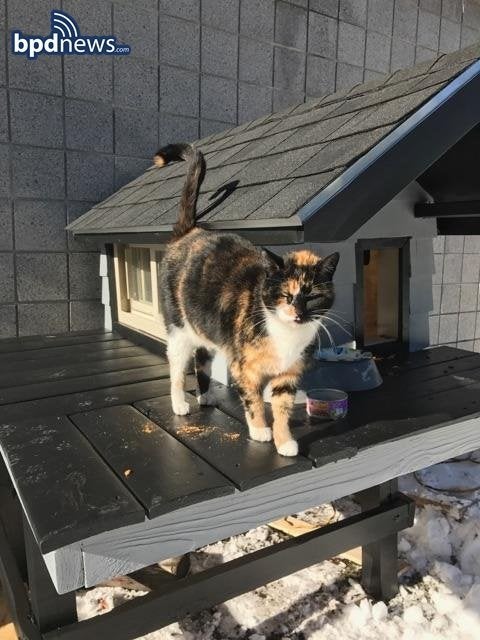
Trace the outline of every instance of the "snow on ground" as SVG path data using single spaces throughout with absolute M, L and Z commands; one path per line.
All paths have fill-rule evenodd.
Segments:
M 477 452 L 466 459 L 443 463 L 401 479 L 399 488 L 416 499 L 418 507 L 414 526 L 399 535 L 399 556 L 403 565 L 400 593 L 387 604 L 370 600 L 359 585 L 360 568 L 346 560 L 335 559 L 323 562 L 148 635 L 144 640 L 232 640 L 236 639 L 263 640 L 471 640 L 480 640 L 480 489 L 471 489 L 480 486 L 480 456 Z M 282 540 L 286 537 L 265 525 L 245 534 L 205 547 L 192 555 L 192 571 L 198 571 Z M 80 593 L 77 604 L 80 619 L 105 612 L 127 600 L 143 594 L 119 588 L 100 587 Z M 298 515 L 312 524 L 347 517 L 358 509 L 350 499 L 344 499 L 308 511 Z

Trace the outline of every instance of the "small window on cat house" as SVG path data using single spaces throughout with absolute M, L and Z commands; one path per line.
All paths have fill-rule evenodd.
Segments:
M 153 313 L 152 282 L 152 274 L 150 249 L 141 247 L 128 247 L 125 252 L 125 261 L 127 277 L 128 293 L 131 308 L 149 314 Z
M 409 281 L 408 239 L 398 239 L 359 240 L 356 247 L 357 276 L 356 291 L 356 336 L 359 346 L 379 351 L 391 351 L 408 347 L 408 299 Z
M 156 337 L 164 338 L 166 334 L 162 315 L 159 307 L 158 292 L 158 265 L 161 259 L 161 251 L 156 246 L 115 245 L 114 252 L 115 280 L 117 299 L 117 313 L 119 322 L 126 325 Z

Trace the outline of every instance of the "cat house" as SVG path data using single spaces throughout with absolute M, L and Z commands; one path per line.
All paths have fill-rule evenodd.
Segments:
M 480 182 L 478 178 L 478 155 L 480 147 L 480 44 L 357 87 L 305 103 L 204 138 L 196 143 L 206 156 L 207 172 L 198 200 L 198 225 L 217 231 L 232 231 L 280 253 L 306 245 L 323 256 L 339 250 L 340 262 L 335 277 L 336 299 L 329 328 L 333 341 L 344 342 L 354 337 L 360 347 L 388 350 L 418 350 L 429 345 L 428 314 L 432 307 L 432 277 L 434 273 L 433 238 L 438 234 L 474 234 L 480 232 Z M 157 294 L 157 269 L 174 223 L 186 170 L 185 163 L 176 163 L 160 169 L 154 166 L 68 226 L 74 236 L 96 238 L 103 250 L 101 265 L 106 324 L 142 338 L 162 340 L 165 335 Z M 328 345 L 328 335 L 321 342 Z

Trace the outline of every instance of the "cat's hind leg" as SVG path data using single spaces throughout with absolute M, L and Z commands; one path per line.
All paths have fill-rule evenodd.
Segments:
M 171 390 L 171 400 L 173 412 L 177 415 L 186 415 L 191 411 L 188 403 L 185 398 L 185 384 L 186 372 L 194 351 L 194 346 L 186 328 L 173 327 L 168 331 L 167 342 L 167 354 L 170 366 Z
M 218 404 L 215 392 L 211 385 L 211 371 L 213 354 L 204 347 L 199 347 L 195 353 L 195 369 L 198 389 L 197 400 L 200 405 L 207 406 L 215 406 Z

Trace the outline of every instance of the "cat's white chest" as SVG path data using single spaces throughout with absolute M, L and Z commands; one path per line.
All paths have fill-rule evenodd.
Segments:
M 278 374 L 290 368 L 302 355 L 305 349 L 314 339 L 317 332 L 317 327 L 315 322 L 307 323 L 299 325 L 295 324 L 288 325 L 277 318 L 274 314 L 267 312 L 266 317 L 266 324 L 268 333 L 272 341 L 278 357 Z

